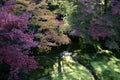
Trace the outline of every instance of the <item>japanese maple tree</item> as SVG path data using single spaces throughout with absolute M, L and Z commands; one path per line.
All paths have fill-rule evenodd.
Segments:
M 26 73 L 32 69 L 36 69 L 38 66 L 37 67 L 37 63 L 32 55 L 31 57 L 30 54 L 30 49 L 31 47 L 35 47 L 38 46 L 38 43 L 34 41 L 33 42 L 34 36 L 34 32 L 29 31 L 27 24 L 28 24 L 28 20 L 31 16 L 31 15 L 27 13 L 23 13 L 23 14 L 19 16 L 15 16 L 17 15 L 11 13 L 11 10 L 14 9 L 15 0 L 8 0 L 8 1 L 6 0 L 3 5 L 3 3 L 2 2 L 0 9 L 0 64 L 5 63 L 9 65 L 10 67 L 10 73 L 9 80 L 19 80 L 18 74 L 20 70 L 21 70 Z

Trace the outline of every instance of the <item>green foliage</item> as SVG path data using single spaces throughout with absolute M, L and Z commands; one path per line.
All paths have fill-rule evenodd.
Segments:
M 41 77 L 41 78 L 40 79 L 45 80 L 49 80 L 47 79 L 52 80 L 87 80 L 85 79 L 90 80 L 94 80 L 93 76 L 92 75 L 89 71 L 90 70 L 88 70 L 82 65 L 76 62 L 69 56 L 65 56 L 61 59 L 59 60 L 61 61 L 57 61 L 61 64 L 61 70 L 60 74 L 58 71 L 58 67 L 57 63 L 52 64 L 50 60 L 49 62 L 47 60 L 43 60 L 44 62 L 44 66 L 46 66 L 44 72 L 42 71 L 43 74 L 39 74 L 41 73 L 39 70 L 33 71 L 29 77 L 29 79 L 34 80 L 34 79 L 38 79 L 39 77 Z M 57 57 L 56 62 L 58 59 Z M 41 59 L 40 62 L 41 64 Z M 47 64 L 49 63 L 49 65 Z M 46 75 L 48 76 L 45 76 Z M 42 76 L 44 77 L 42 77 L 41 76 Z
M 101 80 L 111 80 L 111 79 L 115 80 L 119 80 L 120 78 L 119 74 L 120 76 L 120 60 L 114 57 L 112 57 L 108 59 L 110 60 L 108 61 L 103 60 L 99 61 L 98 60 L 91 62 L 91 64 L 96 72 L 98 76 L 100 79 Z
M 113 15 L 111 10 L 112 8 L 112 3 L 109 2 L 111 1 L 103 0 L 98 1 L 92 0 L 90 1 L 92 2 L 87 1 L 89 2 L 84 3 L 84 0 L 82 3 L 82 0 L 63 0 L 65 1 L 57 0 L 49 0 L 47 1 L 51 3 L 51 5 L 56 5 L 60 6 L 55 10 L 54 9 L 54 13 L 59 13 L 63 15 L 65 15 L 64 16 L 63 20 L 65 25 L 68 26 L 69 29 L 67 29 L 69 35 L 75 36 L 79 36 L 83 41 L 78 43 L 83 44 L 91 44 L 96 48 L 98 46 L 102 49 L 109 49 L 107 50 L 116 49 L 118 52 L 119 50 L 119 45 L 120 41 L 119 34 L 119 26 L 118 28 L 119 23 L 119 19 L 120 19 L 119 15 Z M 94 31 L 89 31 L 91 28 L 95 28 L 90 26 L 93 26 L 95 21 L 98 23 L 94 24 L 98 26 L 97 27 Z M 95 38 L 96 37 L 93 35 L 99 36 Z M 87 11 L 84 11 L 84 7 L 85 9 Z M 94 32 L 93 34 L 90 33 Z M 98 33 L 94 33 L 95 32 L 97 32 Z M 102 29 L 103 27 L 103 31 Z M 105 38 L 104 36 L 105 34 Z M 105 2 L 106 1 L 108 2 Z M 99 52 L 99 49 L 98 50 Z
M 32 30 L 39 33 L 38 34 L 41 45 L 41 48 L 37 49 L 37 48 L 33 49 L 33 50 L 35 57 L 41 56 L 45 56 L 44 57 L 40 57 L 38 61 L 40 66 L 41 65 L 45 68 L 43 69 L 38 69 L 30 72 L 30 73 L 26 78 L 26 80 L 35 80 L 39 79 L 46 80 L 94 80 L 94 77 L 86 67 L 87 66 L 93 70 L 97 75 L 100 80 L 118 80 L 120 79 L 119 74 L 120 76 L 120 60 L 117 58 L 110 55 L 114 55 L 116 53 L 118 58 L 120 58 L 119 51 L 120 35 L 119 31 L 120 29 L 119 25 L 120 21 L 120 16 L 111 14 L 111 7 L 112 7 L 110 2 L 107 3 L 107 9 L 106 11 L 105 0 L 99 0 L 97 3 L 96 0 L 92 0 L 93 2 L 92 8 L 92 12 L 82 12 L 82 7 L 85 7 L 90 5 L 88 4 L 83 4 L 77 0 L 41 0 L 41 1 L 37 3 L 25 0 L 21 1 L 22 0 L 17 0 L 19 4 L 15 6 L 16 12 L 18 15 L 25 11 L 29 12 L 33 14 L 33 16 L 30 21 L 31 23 Z M 96 31 L 97 29 L 96 27 L 95 31 L 98 32 L 104 30 L 104 28 L 108 30 L 104 32 L 104 33 L 111 30 L 114 30 L 115 34 L 106 37 L 98 36 L 100 38 L 94 39 L 90 34 L 89 30 L 93 24 L 94 21 L 98 21 L 97 26 L 98 28 L 99 26 L 98 31 Z M 74 53 L 73 56 L 75 56 L 78 60 L 82 62 L 83 64 L 78 63 L 73 60 L 70 56 L 66 56 L 62 58 L 58 58 L 59 52 L 69 51 Z M 59 14 L 63 16 L 61 20 L 56 21 L 56 16 L 57 18 Z M 58 64 L 61 64 L 61 71 L 59 74 L 58 69 Z M 112 20 L 115 24 L 110 24 Z M 71 42 L 70 44 L 70 40 L 71 38 Z
M 67 26 L 71 24 L 70 21 L 71 19 L 72 21 L 71 22 L 75 20 L 76 22 L 75 17 L 77 16 L 78 15 L 72 13 L 76 13 L 76 11 L 78 7 L 79 6 L 75 4 L 77 4 L 77 0 L 63 0 L 65 1 L 57 0 L 48 0 L 48 2 L 49 2 L 53 5 L 58 5 L 59 3 L 59 8 L 54 11 L 54 13 L 59 13 L 65 16 L 63 19 L 64 20 L 64 24 Z M 73 16 L 74 16 L 74 17 L 73 18 Z M 76 15 L 76 16 L 75 16 L 75 15 Z
M 60 62 L 62 65 L 61 69 L 61 73 L 59 74 L 53 74 L 53 79 L 51 80 L 94 80 L 94 79 L 90 72 L 82 65 L 76 62 L 69 56 L 65 56 L 65 58 L 64 56 L 61 62 Z
M 112 80 L 110 79 L 115 80 L 119 80 L 120 79 L 119 74 L 120 76 L 120 63 L 119 65 L 120 59 L 117 58 L 108 54 L 100 54 L 102 53 L 98 54 L 96 55 L 98 56 L 94 57 L 94 54 L 89 54 L 89 50 L 88 53 L 83 53 L 82 51 L 78 51 L 77 53 L 76 51 L 76 56 L 78 60 L 93 70 L 97 75 L 99 79 L 100 80 Z
M 31 72 L 31 75 L 29 75 L 29 79 L 33 80 L 38 79 L 49 80 L 47 79 L 52 80 L 94 80 L 94 78 L 92 74 L 90 73 L 88 68 L 90 68 L 95 72 L 99 79 L 100 80 L 109 80 L 113 79 L 114 80 L 118 80 L 120 79 L 119 74 L 120 76 L 120 59 L 117 58 L 113 56 L 105 54 L 98 54 L 95 58 L 94 56 L 93 58 L 94 54 L 84 53 L 80 50 L 75 50 L 74 52 L 74 56 L 76 56 L 78 61 L 82 62 L 83 64 L 81 64 L 73 60 L 71 56 L 65 56 L 61 58 L 57 57 L 51 57 L 49 56 L 43 59 L 43 58 L 40 60 L 38 61 L 41 63 L 39 64 L 44 66 L 44 70 L 38 70 Z M 59 74 L 58 69 L 58 63 L 62 64 L 61 65 L 61 71 Z M 46 58 L 50 58 L 54 60 L 56 62 L 53 62 Z M 84 63 L 86 65 L 83 65 Z M 86 67 L 87 65 L 87 69 Z

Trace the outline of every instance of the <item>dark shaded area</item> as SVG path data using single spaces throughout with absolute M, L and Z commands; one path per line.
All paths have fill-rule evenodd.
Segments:
M 43 0 L 34 0 L 36 4 L 38 4 Z
M 0 7 L 5 4 L 5 0 L 0 0 Z
M 0 64 L 0 80 L 8 80 L 10 69 L 9 71 L 10 67 L 8 64 L 4 63 L 2 64 Z
M 51 3 L 48 3 L 48 9 L 51 11 L 53 11 L 59 8 L 59 5 L 51 5 Z
M 57 20 L 62 21 L 64 16 L 61 14 L 57 13 L 56 16 L 57 14 L 56 18 Z

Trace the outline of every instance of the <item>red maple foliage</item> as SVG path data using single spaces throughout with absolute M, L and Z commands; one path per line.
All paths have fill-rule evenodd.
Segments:
M 18 76 L 19 70 L 21 70 L 26 73 L 32 69 L 36 69 L 38 66 L 37 67 L 37 63 L 34 58 L 35 57 L 29 56 L 30 52 L 31 51 L 29 51 L 31 47 L 35 47 L 38 46 L 38 43 L 34 41 L 33 42 L 34 36 L 34 32 L 30 32 L 28 29 L 27 23 L 28 25 L 28 20 L 30 17 L 30 15 L 26 13 L 23 14 L 19 16 L 17 16 L 9 12 L 13 9 L 14 5 L 13 3 L 15 3 L 14 0 L 9 0 L 7 1 L 6 1 L 4 5 L 1 7 L 0 8 L 0 64 L 4 63 L 8 63 L 6 64 L 10 65 L 10 73 L 9 80 L 15 80 L 13 79 L 17 80 L 19 79 Z

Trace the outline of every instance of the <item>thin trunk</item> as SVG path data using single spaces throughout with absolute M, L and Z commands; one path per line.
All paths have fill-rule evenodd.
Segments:
M 104 14 L 106 14 L 107 10 L 107 8 L 108 0 L 104 0 Z

